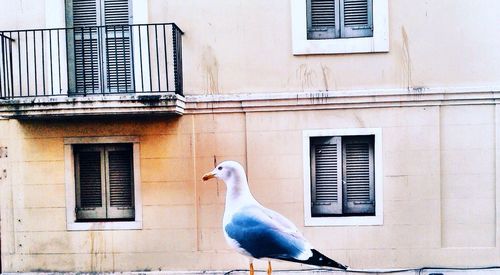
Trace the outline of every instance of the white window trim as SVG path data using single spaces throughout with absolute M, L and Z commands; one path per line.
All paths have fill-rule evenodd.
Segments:
M 304 204 L 305 226 L 347 226 L 370 225 L 383 225 L 383 179 L 382 156 L 382 130 L 379 128 L 353 128 L 351 129 L 332 129 L 310 130 L 303 131 L 303 158 L 304 180 Z M 335 217 L 312 217 L 311 210 L 311 191 L 310 146 L 310 137 L 337 136 L 362 136 L 364 135 L 375 135 L 374 145 L 375 173 L 375 216 L 357 216 Z
M 115 137 L 90 137 L 64 138 L 65 170 L 66 208 L 67 230 L 72 231 L 95 230 L 125 230 L 142 229 L 142 206 L 140 166 L 139 137 L 117 136 Z M 73 145 L 80 144 L 110 144 L 113 143 L 133 143 L 134 198 L 135 216 L 135 221 L 120 221 L 98 222 L 76 222 L 76 215 L 75 208 L 76 204 L 74 160 Z
M 373 0 L 373 37 L 351 38 L 342 38 L 315 40 L 307 40 L 307 0 L 291 0 L 293 53 L 295 55 L 320 54 L 331 54 L 362 53 L 389 52 L 389 47 L 388 0 Z

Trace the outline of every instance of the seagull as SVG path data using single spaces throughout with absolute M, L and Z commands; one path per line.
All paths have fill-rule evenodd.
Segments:
M 271 259 L 294 262 L 318 266 L 332 267 L 346 270 L 347 267 L 331 259 L 317 251 L 312 246 L 303 236 L 292 222 L 280 214 L 261 205 L 251 194 L 244 169 L 237 161 L 224 161 L 218 165 L 210 172 L 203 176 L 203 181 L 215 178 L 223 180 L 227 187 L 224 216 L 223 217 L 223 231 L 227 244 L 240 253 L 249 258 L 250 268 L 250 275 L 254 275 L 253 259 L 268 259 L 267 275 L 272 273 Z

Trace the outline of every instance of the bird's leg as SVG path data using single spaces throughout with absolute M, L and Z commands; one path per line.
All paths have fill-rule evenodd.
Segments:
M 250 275 L 254 275 L 254 267 L 252 261 L 250 264 Z
M 268 261 L 268 265 L 267 274 L 269 275 L 273 274 L 272 273 L 271 261 Z

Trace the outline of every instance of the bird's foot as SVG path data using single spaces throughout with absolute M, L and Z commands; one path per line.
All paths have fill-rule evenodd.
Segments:
M 272 274 L 272 270 L 271 263 L 269 260 L 268 263 L 267 275 L 271 275 Z
M 250 268 L 249 272 L 250 270 L 250 275 L 254 275 L 254 268 L 253 263 L 250 263 Z

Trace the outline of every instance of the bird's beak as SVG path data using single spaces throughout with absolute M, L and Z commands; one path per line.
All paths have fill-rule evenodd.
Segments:
M 210 179 L 215 177 L 215 173 L 214 172 L 210 172 L 208 173 L 207 173 L 202 177 L 203 181 L 206 181 Z

